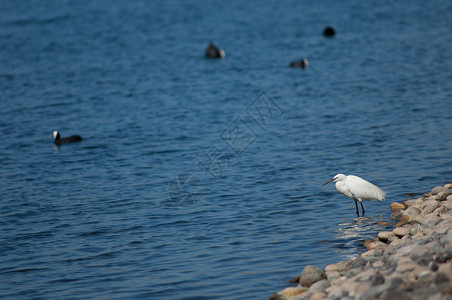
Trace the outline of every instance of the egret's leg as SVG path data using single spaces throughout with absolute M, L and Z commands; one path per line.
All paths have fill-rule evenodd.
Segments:
M 365 212 L 362 202 L 361 200 L 360 202 L 362 209 L 362 216 L 364 216 Z
M 359 211 L 358 207 L 357 200 L 353 200 L 355 201 L 356 211 L 357 216 L 359 217 Z

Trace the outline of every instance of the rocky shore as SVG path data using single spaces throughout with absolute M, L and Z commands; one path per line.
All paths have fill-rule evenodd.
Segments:
M 333 299 L 393 299 L 397 300 L 414 299 L 429 299 L 433 300 L 452 299 L 452 182 L 443 186 L 437 186 L 421 197 L 400 203 L 396 202 L 391 204 L 392 218 L 396 227 L 390 231 L 380 231 L 375 239 L 365 242 L 366 251 L 354 259 L 327 265 L 323 270 L 314 266 L 306 266 L 298 277 L 290 282 L 299 284 L 293 287 L 289 287 L 273 294 L 270 300 Z

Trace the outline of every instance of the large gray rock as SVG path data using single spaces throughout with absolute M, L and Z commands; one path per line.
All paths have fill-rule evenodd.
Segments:
M 314 266 L 308 265 L 302 271 L 300 275 L 299 282 L 300 285 L 304 287 L 309 287 L 316 282 L 327 278 L 325 272 L 321 269 Z

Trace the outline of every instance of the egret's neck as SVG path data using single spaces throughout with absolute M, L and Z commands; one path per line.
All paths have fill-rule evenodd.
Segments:
M 335 184 L 337 190 L 342 193 L 345 189 L 345 185 L 344 181 L 337 181 Z

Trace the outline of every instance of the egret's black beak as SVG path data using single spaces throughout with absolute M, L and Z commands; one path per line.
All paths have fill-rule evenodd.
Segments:
M 329 183 L 334 181 L 334 178 L 328 181 L 321 185 L 323 186 Z

